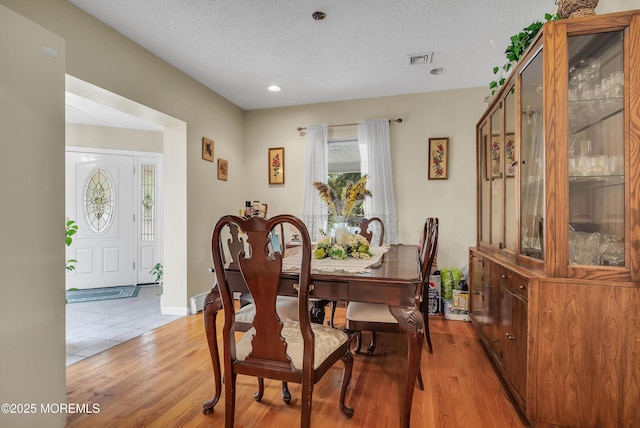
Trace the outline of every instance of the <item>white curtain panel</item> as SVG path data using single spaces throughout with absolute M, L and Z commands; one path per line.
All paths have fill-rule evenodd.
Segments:
M 314 181 L 326 182 L 328 175 L 328 129 L 327 125 L 313 125 L 307 127 L 306 136 L 305 173 L 303 188 L 303 207 L 301 220 L 305 223 L 309 232 L 312 241 L 317 241 L 320 235 L 319 229 L 326 231 L 328 219 L 328 209 L 326 205 L 319 196 L 317 191 L 313 186 Z
M 361 156 L 361 173 L 369 176 L 367 187 L 373 195 L 365 200 L 365 214 L 366 218 L 379 217 L 385 225 L 385 241 L 391 244 L 398 244 L 398 236 L 397 215 L 394 188 L 390 143 L 389 119 L 379 119 L 378 120 L 362 121 L 358 123 L 358 138 Z

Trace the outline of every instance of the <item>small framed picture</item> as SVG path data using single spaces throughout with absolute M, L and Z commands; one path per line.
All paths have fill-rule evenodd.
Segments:
M 429 160 L 428 179 L 448 179 L 448 146 L 449 138 L 429 138 Z
M 209 161 L 209 162 L 213 162 L 214 156 L 214 140 L 209 139 L 205 137 L 203 137 L 202 142 L 202 159 Z
M 284 155 L 284 147 L 278 148 L 268 148 L 268 163 L 269 177 L 269 184 L 285 184 Z
M 228 161 L 220 158 L 218 158 L 218 172 L 217 176 L 219 180 L 227 181 L 228 175 Z

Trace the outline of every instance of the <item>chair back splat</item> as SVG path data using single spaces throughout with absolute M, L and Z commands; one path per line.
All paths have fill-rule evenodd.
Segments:
M 387 305 L 357 302 L 350 302 L 347 307 L 346 318 L 346 328 L 357 332 L 356 353 L 360 353 L 361 345 L 361 331 L 370 331 L 372 339 L 367 349 L 367 354 L 373 354 L 375 347 L 375 332 L 401 332 L 397 321 L 391 314 Z M 424 317 L 424 331 L 429 353 L 433 352 L 429 329 L 428 308 L 428 298 L 429 278 L 437 253 L 438 232 L 439 222 L 438 218 L 431 217 L 426 219 L 423 228 L 421 238 L 422 245 L 416 255 L 420 274 L 420 292 L 416 298 L 416 305 Z
M 420 308 L 422 313 L 426 318 L 428 315 L 428 292 L 429 278 L 433 270 L 434 262 L 436 258 L 437 254 L 439 227 L 439 219 L 437 218 L 431 217 L 426 219 L 423 229 L 421 241 L 422 245 L 420 249 L 419 258 L 422 283 L 422 296 Z
M 422 283 L 421 298 L 419 304 L 419 308 L 423 316 L 425 325 L 425 336 L 429 353 L 434 352 L 429 330 L 429 281 L 437 255 L 439 227 L 439 218 L 428 217 L 425 222 L 421 239 L 422 245 L 419 252 L 419 263 Z
M 229 225 L 232 235 L 235 228 L 242 230 L 244 237 L 238 239 L 242 246 L 229 246 L 230 251 L 238 251 L 232 257 L 232 264 L 237 263 L 248 292 L 250 293 L 256 306 L 253 327 L 255 333 L 252 342 L 252 350 L 244 362 L 238 364 L 249 366 L 256 364 L 261 367 L 268 365 L 291 368 L 291 361 L 286 353 L 286 344 L 281 335 L 283 324 L 275 309 L 275 304 L 279 289 L 282 267 L 282 253 L 270 251 L 270 234 L 277 221 L 284 220 L 285 216 L 274 217 L 271 221 L 255 218 L 244 219 L 228 216 L 220 219 L 219 226 Z M 303 245 L 303 253 L 299 284 L 299 317 L 301 326 L 309 323 L 308 297 L 310 262 L 310 245 Z M 235 310 L 227 311 L 227 308 L 233 308 L 233 294 L 228 286 L 226 274 L 222 284 L 218 275 L 225 313 L 225 324 L 227 319 L 233 324 L 235 317 Z M 216 273 L 225 271 L 223 264 L 217 265 L 224 259 L 215 257 L 218 248 L 214 248 L 215 242 L 220 242 L 219 238 L 222 227 L 215 227 L 212 248 L 214 256 L 214 265 Z M 311 328 L 303 329 L 303 339 L 307 342 L 312 340 Z M 232 343 L 235 339 L 230 336 L 231 330 L 235 331 L 233 325 L 228 330 L 225 325 L 225 332 L 229 332 L 229 338 L 225 337 L 225 343 Z M 292 218 L 288 218 L 292 222 L 296 221 Z M 246 247 L 251 248 L 247 253 Z M 246 238 L 246 245 L 242 242 Z
M 385 230 L 383 221 L 377 217 L 370 218 L 359 218 L 356 220 L 357 224 L 360 229 L 360 234 L 369 241 L 371 245 L 381 246 L 384 244 L 384 240 Z M 374 237 L 378 238 L 374 242 Z
M 342 360 L 345 366 L 340 397 L 340 409 L 349 418 L 354 412 L 344 404 L 345 393 L 350 381 L 353 361 L 349 348 L 351 338 L 344 332 L 328 327 L 311 323 L 309 307 L 311 251 L 310 237 L 304 224 L 293 215 L 280 215 L 270 219 L 252 218 L 245 219 L 235 216 L 225 216 L 216 223 L 212 235 L 212 251 L 213 263 L 225 317 L 223 332 L 225 379 L 225 427 L 233 428 L 235 403 L 235 386 L 237 374 L 250 375 L 260 379 L 267 378 L 302 384 L 302 408 L 301 427 L 308 427 L 310 423 L 313 386 L 338 360 Z M 300 231 L 302 246 L 302 260 L 299 273 L 282 275 L 282 252 L 274 250 L 272 236 L 282 223 L 288 223 Z M 250 328 L 241 339 L 236 339 L 236 307 L 233 300 L 233 293 L 239 291 L 252 295 L 255 311 Z M 276 309 L 279 294 L 297 296 L 298 310 L 296 320 L 281 316 Z M 224 246 L 231 252 L 229 263 L 225 266 Z M 231 233 L 232 239 L 225 242 L 223 236 Z M 243 237 L 238 239 L 238 230 L 242 231 Z

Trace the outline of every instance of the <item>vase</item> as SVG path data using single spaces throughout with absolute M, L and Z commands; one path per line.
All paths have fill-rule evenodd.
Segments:
M 334 240 L 336 245 L 345 245 L 348 233 L 348 226 L 347 222 L 341 221 L 342 222 L 337 222 L 333 224 L 333 231 L 332 236 Z

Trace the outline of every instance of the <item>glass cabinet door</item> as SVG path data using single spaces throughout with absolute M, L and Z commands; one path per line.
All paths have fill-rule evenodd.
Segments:
M 501 105 L 491 114 L 490 123 L 490 129 L 491 135 L 489 144 L 490 158 L 489 160 L 490 164 L 491 202 L 491 245 L 499 248 L 503 248 L 504 203 L 504 186 L 503 167 L 504 163 L 502 151 L 501 135 L 502 131 L 502 107 Z
M 543 223 L 545 210 L 544 185 L 544 139 L 543 116 L 543 51 L 541 50 L 521 73 L 521 104 L 520 109 L 522 116 L 520 154 L 520 253 L 536 259 L 543 259 Z
M 568 173 L 569 177 L 569 265 L 592 265 L 625 266 L 625 199 L 624 118 L 623 31 L 587 35 L 569 36 L 568 41 L 569 66 L 568 89 L 569 139 L 568 143 L 569 157 Z
M 515 90 L 513 86 L 507 92 L 504 104 L 504 139 L 503 143 L 504 151 L 504 163 L 503 168 L 505 180 L 505 206 L 504 210 L 505 214 L 505 232 L 504 240 L 505 248 L 512 253 L 516 251 L 517 233 L 517 223 L 515 199 L 516 194 L 515 181 L 515 170 L 516 166 L 515 159 L 515 140 L 514 136 L 515 128 Z
M 485 121 L 482 126 L 480 132 L 480 149 L 478 154 L 480 159 L 479 166 L 479 170 L 480 184 L 479 189 L 480 213 L 479 224 L 478 226 L 480 231 L 479 240 L 481 242 L 488 243 L 490 240 L 490 221 L 491 217 L 490 194 L 490 183 L 488 169 L 489 169 L 488 156 L 488 125 Z

